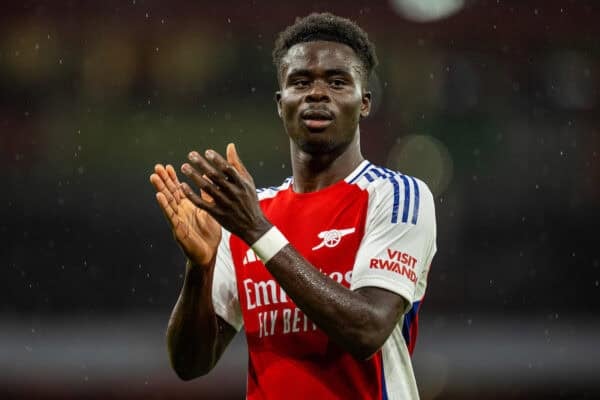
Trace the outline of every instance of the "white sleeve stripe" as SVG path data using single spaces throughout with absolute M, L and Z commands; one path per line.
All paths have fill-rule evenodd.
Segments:
M 352 184 L 356 182 L 362 177 L 365 172 L 372 164 L 366 160 L 365 160 L 359 165 L 360 171 L 354 176 L 350 175 L 345 179 L 348 183 Z

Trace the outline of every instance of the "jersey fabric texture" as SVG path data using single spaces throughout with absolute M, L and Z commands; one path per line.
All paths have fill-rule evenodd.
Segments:
M 419 397 L 410 358 L 416 339 L 419 308 L 425 292 L 429 267 L 436 250 L 436 230 L 433 195 L 422 181 L 363 161 L 348 177 L 320 191 L 308 193 L 295 193 L 290 177 L 280 186 L 257 191 L 260 205 L 266 216 L 287 238 L 292 246 L 316 268 L 334 280 L 352 290 L 364 287 L 379 287 L 402 296 L 408 305 L 404 315 L 380 350 L 367 361 L 357 360 L 334 343 L 293 303 L 251 249 L 240 239 L 224 230 L 217 254 L 213 286 L 213 302 L 216 313 L 236 329 L 245 328 L 248 347 L 247 399 L 415 399 Z

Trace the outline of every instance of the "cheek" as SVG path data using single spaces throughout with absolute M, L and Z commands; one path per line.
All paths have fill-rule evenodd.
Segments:
M 292 119 L 298 107 L 298 100 L 293 96 L 287 96 L 282 98 L 280 104 L 282 116 L 283 119 Z
M 354 96 L 349 96 L 344 102 L 340 103 L 341 107 L 343 110 L 344 114 L 348 115 L 351 118 L 349 118 L 352 122 L 359 121 L 362 103 L 362 98 L 359 94 Z

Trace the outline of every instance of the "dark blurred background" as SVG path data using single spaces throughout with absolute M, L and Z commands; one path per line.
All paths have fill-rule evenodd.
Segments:
M 179 381 L 169 367 L 164 342 L 165 325 L 182 283 L 183 259 L 158 208 L 148 178 L 156 161 L 181 164 L 189 150 L 211 147 L 221 151 L 233 140 L 259 186 L 278 183 L 291 174 L 287 140 L 276 112 L 273 95 L 277 85 L 270 55 L 275 35 L 297 17 L 313 11 L 331 11 L 359 22 L 375 43 L 381 64 L 372 82 L 374 113 L 361 125 L 364 155 L 372 161 L 422 178 L 436 194 L 439 250 L 430 272 L 428 293 L 420 318 L 420 334 L 413 360 L 423 399 L 461 399 L 600 398 L 600 276 L 599 237 L 600 163 L 599 104 L 600 70 L 600 1 L 425 0 L 276 2 L 272 1 L 104 1 L 3 1 L 0 20 L 0 240 L 0 398 L 244 398 L 246 357 L 244 336 L 240 333 L 215 371 L 206 378 L 187 383 Z

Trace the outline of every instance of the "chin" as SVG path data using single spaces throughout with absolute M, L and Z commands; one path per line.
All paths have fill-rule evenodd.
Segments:
M 333 153 L 338 149 L 343 146 L 342 144 L 333 142 L 332 140 L 324 138 L 312 138 L 308 140 L 304 139 L 297 142 L 298 147 L 304 152 L 310 154 L 317 155 Z

